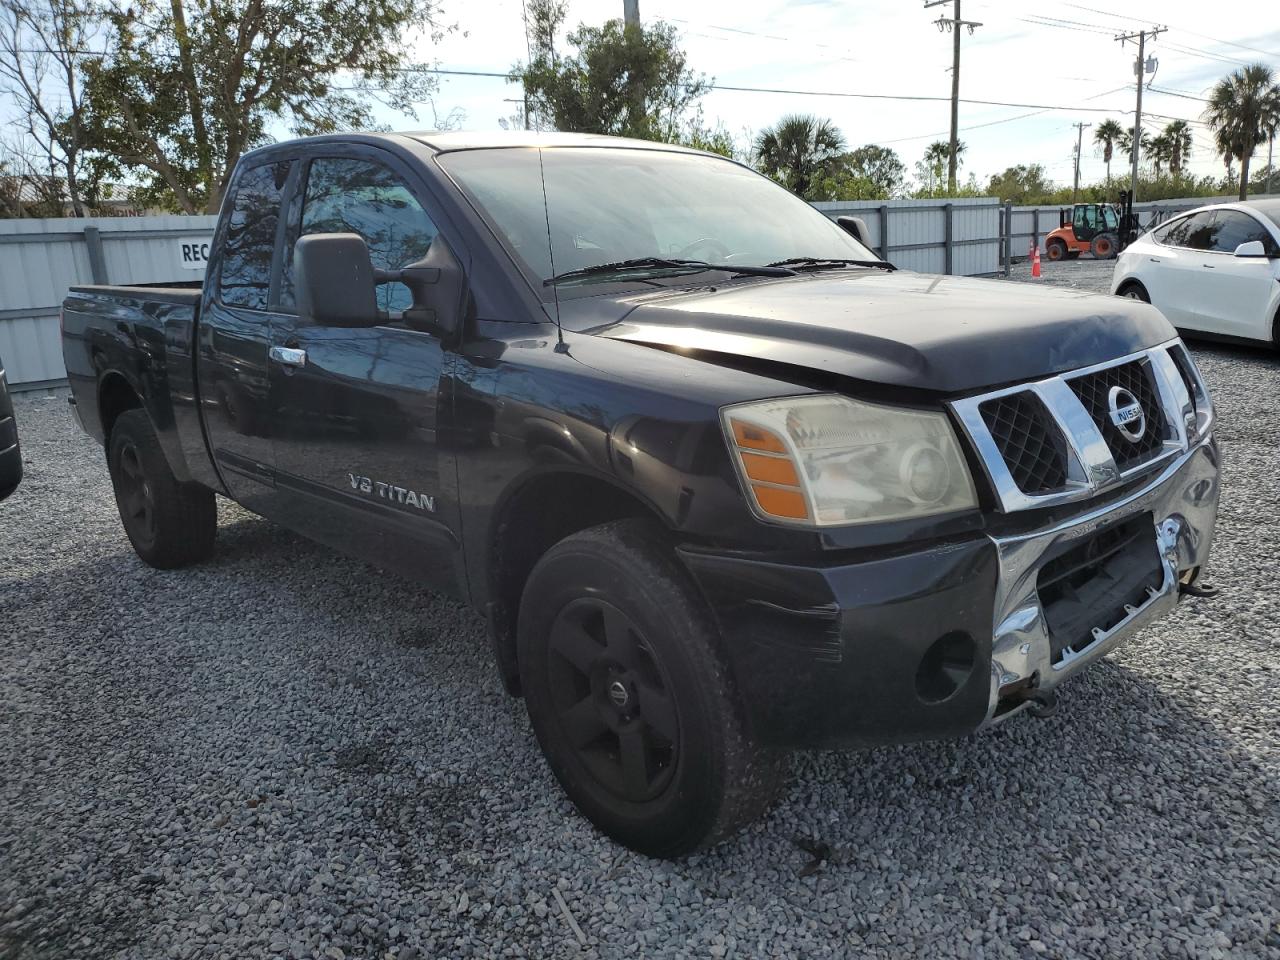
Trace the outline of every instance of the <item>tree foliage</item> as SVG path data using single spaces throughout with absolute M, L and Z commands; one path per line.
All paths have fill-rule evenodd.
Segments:
M 826 180 L 836 177 L 841 173 L 841 161 L 845 148 L 844 135 L 830 120 L 810 115 L 785 115 L 776 125 L 760 132 L 755 139 L 753 154 L 758 170 L 806 200 L 822 199 L 820 185 Z
M 1249 171 L 1253 151 L 1273 134 L 1280 123 L 1280 87 L 1271 68 L 1260 62 L 1234 71 L 1213 88 L 1204 116 L 1214 134 L 1216 147 L 1229 169 L 1234 158 L 1240 161 L 1239 199 L 1247 199 L 1250 182 Z
M 709 90 L 709 82 L 690 68 L 674 27 L 660 22 L 650 25 L 628 25 L 615 18 L 598 27 L 581 24 L 567 37 L 575 52 L 561 56 L 553 41 L 566 16 L 566 5 L 558 0 L 536 0 L 528 6 L 531 55 L 528 65 L 516 65 L 510 77 L 522 85 L 534 125 L 564 131 L 596 133 L 670 142 L 678 142 L 687 131 L 689 110 Z M 716 138 L 716 132 L 700 128 L 692 136 L 725 148 L 725 140 Z
M 1109 118 L 1098 125 L 1094 132 L 1094 142 L 1099 147 L 1106 169 L 1106 181 L 1110 184 L 1111 176 L 1111 164 L 1116 148 L 1124 138 L 1124 128 L 1115 120 Z
M 422 32 L 439 38 L 438 0 L 205 0 L 136 0 L 129 8 L 113 6 L 103 10 L 111 55 L 87 64 L 86 144 L 114 160 L 121 170 L 143 177 L 155 198 L 166 199 L 185 212 L 216 211 L 238 158 L 266 141 L 269 122 L 282 117 L 300 135 L 371 126 L 371 104 L 377 100 L 415 116 L 413 104 L 431 100 L 435 81 L 409 60 L 410 39 Z
M 987 193 L 1004 201 L 1016 204 L 1026 204 L 1031 203 L 1053 191 L 1054 187 L 1046 178 L 1044 167 L 1036 163 L 1018 165 L 1007 168 L 1003 173 L 991 177 L 987 189 Z

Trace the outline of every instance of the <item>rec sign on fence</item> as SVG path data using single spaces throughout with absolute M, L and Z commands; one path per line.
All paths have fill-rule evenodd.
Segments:
M 179 258 L 179 264 L 184 270 L 188 270 L 204 272 L 207 266 L 212 240 L 212 236 L 203 238 L 186 238 L 175 242 Z

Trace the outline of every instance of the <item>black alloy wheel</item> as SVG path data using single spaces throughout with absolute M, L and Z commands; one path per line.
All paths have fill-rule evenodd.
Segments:
M 548 665 L 550 691 L 562 732 L 580 761 L 600 784 L 623 800 L 639 803 L 658 797 L 669 784 L 678 761 L 679 715 L 660 667 L 639 629 L 621 610 L 602 599 L 587 597 L 569 603 L 554 621 L 550 636 L 551 661 Z

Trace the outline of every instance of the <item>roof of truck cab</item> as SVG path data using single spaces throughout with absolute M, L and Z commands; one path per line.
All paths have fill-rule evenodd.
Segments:
M 499 131 L 423 131 L 403 132 L 398 135 L 411 138 L 442 152 L 447 151 L 473 149 L 548 147 L 606 147 L 689 152 L 694 153 L 702 152 L 674 144 L 594 134 L 527 131 L 523 130 Z

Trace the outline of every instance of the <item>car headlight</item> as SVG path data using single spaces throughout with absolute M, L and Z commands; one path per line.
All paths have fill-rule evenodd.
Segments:
M 883 406 L 834 395 L 813 395 L 752 402 L 728 406 L 721 411 L 723 425 L 746 491 L 757 513 L 767 520 L 807 526 L 834 526 L 878 522 L 953 512 L 977 507 L 976 492 L 951 424 L 944 413 Z

